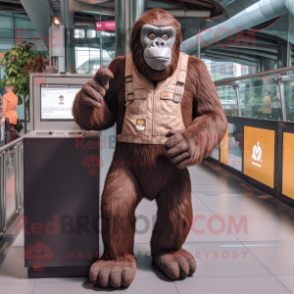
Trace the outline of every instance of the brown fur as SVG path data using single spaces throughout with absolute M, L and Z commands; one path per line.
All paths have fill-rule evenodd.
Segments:
M 178 164 L 174 161 L 172 145 L 177 147 L 184 152 L 179 155 L 190 164 L 200 163 L 207 156 L 220 141 L 226 130 L 227 124 L 225 116 L 220 103 L 216 89 L 203 62 L 195 57 L 190 57 L 186 84 L 182 102 L 182 108 L 185 130 L 172 132 L 166 145 L 147 145 L 123 143 L 117 143 L 112 165 L 108 173 L 101 201 L 102 227 L 102 234 L 105 252 L 103 258 L 92 265 L 90 272 L 90 279 L 104 286 L 111 285 L 115 287 L 122 285 L 128 286 L 135 277 L 136 262 L 133 252 L 135 225 L 134 211 L 143 197 L 152 200 L 156 199 L 158 206 L 157 221 L 154 228 L 151 243 L 151 249 L 152 255 L 159 268 L 164 271 L 169 278 L 174 279 L 192 274 L 196 269 L 196 263 L 192 256 L 182 249 L 192 222 L 191 185 L 188 171 L 185 167 L 186 161 Z M 84 129 L 102 130 L 112 126 L 115 120 L 117 124 L 117 134 L 121 133 L 125 110 L 125 79 L 124 75 L 125 57 L 117 57 L 109 67 L 115 77 L 110 80 L 109 89 L 99 107 L 95 108 L 87 106 L 82 94 L 89 91 L 83 90 L 77 95 L 73 110 L 76 122 Z M 148 68 L 143 58 L 139 35 L 142 26 L 147 23 L 159 26 L 173 25 L 177 29 L 178 37 L 174 48 L 173 63 L 164 74 L 165 79 L 174 73 L 174 66 L 178 61 L 181 37 L 178 25 L 175 19 L 163 10 L 155 9 L 147 13 L 133 26 L 131 46 L 135 64 L 146 77 L 156 79 L 163 75 Z M 140 162 L 144 162 L 146 166 L 140 166 Z

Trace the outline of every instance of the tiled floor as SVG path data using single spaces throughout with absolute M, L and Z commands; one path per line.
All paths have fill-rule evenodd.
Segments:
M 135 240 L 135 252 L 138 259 L 138 265 L 136 277 L 132 285 L 128 288 L 116 290 L 110 289 L 103 289 L 97 286 L 93 287 L 86 278 L 58 279 L 27 279 L 27 274 L 23 264 L 23 235 L 16 236 L 10 235 L 0 242 L 0 293 L 6 294 L 62 294 L 67 293 L 76 294 L 89 293 L 96 291 L 106 293 L 116 291 L 128 293 L 192 294 L 205 293 L 213 294 L 244 293 L 273 294 L 294 293 L 294 220 L 289 215 L 293 212 L 283 204 L 277 207 L 277 201 L 222 170 L 218 168 L 212 169 L 204 166 L 190 168 L 193 192 L 192 196 L 194 215 L 194 222 L 186 243 L 184 247 L 196 256 L 198 268 L 195 276 L 173 282 L 167 279 L 154 265 L 150 256 L 149 242 L 156 213 L 156 204 L 144 200 L 135 211 L 138 218 Z

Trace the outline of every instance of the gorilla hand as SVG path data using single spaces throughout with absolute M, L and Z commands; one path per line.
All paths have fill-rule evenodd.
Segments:
M 199 149 L 193 142 L 191 134 L 190 134 L 186 130 L 182 131 L 173 131 L 167 133 L 166 137 L 169 137 L 165 144 L 166 154 L 172 164 L 176 165 L 178 169 L 185 169 L 186 167 L 200 162 L 200 154 Z
M 95 75 L 95 77 L 91 80 L 85 84 L 81 90 L 81 102 L 91 107 L 97 108 L 101 108 L 101 103 L 106 93 L 109 88 L 109 80 L 113 78 L 113 73 L 107 68 L 100 68 Z

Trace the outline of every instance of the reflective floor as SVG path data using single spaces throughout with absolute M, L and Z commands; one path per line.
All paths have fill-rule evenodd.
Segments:
M 162 294 L 229 293 L 259 293 L 272 294 L 294 293 L 294 218 L 293 210 L 269 196 L 236 178 L 217 167 L 210 168 L 202 166 L 190 168 L 193 193 L 192 197 L 193 201 L 194 219 L 193 225 L 184 247 L 196 257 L 198 267 L 195 276 L 173 282 L 167 279 L 154 265 L 150 256 L 149 242 L 156 213 L 156 204 L 144 200 L 135 211 L 138 219 L 135 240 L 135 251 L 138 261 L 138 265 L 136 277 L 133 283 L 129 288 L 119 289 L 119 293 L 158 293 Z M 93 287 L 86 278 L 58 279 L 27 279 L 27 274 L 23 260 L 23 235 L 16 236 L 10 233 L 0 244 L 0 293 L 35 294 L 62 294 L 67 293 L 76 294 L 89 293 L 93 291 L 104 292 L 114 292 L 111 288 L 105 290 L 97 286 Z

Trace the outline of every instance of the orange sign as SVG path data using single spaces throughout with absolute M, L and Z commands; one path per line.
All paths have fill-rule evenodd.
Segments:
M 293 182 L 294 168 L 294 134 L 292 133 L 288 133 L 284 132 L 283 137 L 283 158 L 282 179 L 282 193 L 287 196 L 293 199 L 294 199 L 294 186 Z
M 227 130 L 223 139 L 222 139 L 220 148 L 221 150 L 220 161 L 224 164 L 228 165 L 228 151 L 229 147 L 228 142 L 228 128 Z
M 271 130 L 264 129 L 245 126 L 244 129 L 244 174 L 274 189 L 274 178 L 275 156 L 275 131 Z

